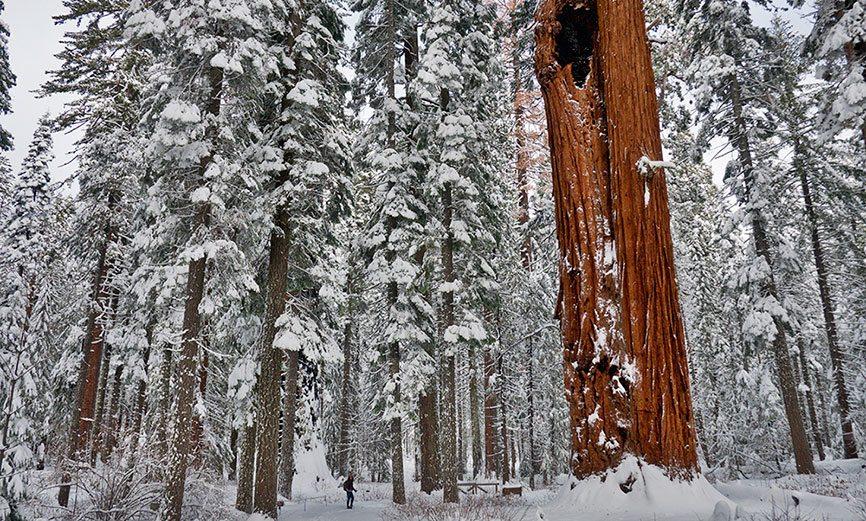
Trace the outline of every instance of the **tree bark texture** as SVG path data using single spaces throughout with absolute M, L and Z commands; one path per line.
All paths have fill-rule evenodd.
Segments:
M 299 355 L 299 351 L 291 351 L 286 354 L 286 371 L 283 394 L 283 404 L 282 408 L 284 417 L 281 447 L 280 470 L 280 493 L 288 499 L 292 499 L 292 487 L 294 472 L 294 453 L 295 431 L 298 407 Z
M 485 469 L 487 477 L 496 475 L 496 414 L 497 406 L 496 399 L 497 395 L 494 383 L 495 365 L 492 353 L 492 346 L 488 345 L 484 347 L 483 359 L 484 383 L 484 435 Z
M 457 476 L 456 401 L 455 346 L 446 345 L 446 351 L 442 353 L 443 370 L 442 375 L 442 455 L 441 466 L 443 482 L 443 499 L 445 503 L 455 503 L 459 501 L 457 485 Z M 454 260 L 454 236 L 451 228 L 453 211 L 452 204 L 452 182 L 445 182 L 442 191 L 443 216 L 442 225 L 446 233 L 441 250 L 444 283 L 451 285 L 455 281 Z M 447 331 L 454 323 L 454 291 L 442 292 L 441 310 L 443 330 Z M 448 91 L 443 91 L 443 108 L 447 107 Z
M 814 400 L 814 390 L 812 387 L 808 360 L 806 355 L 804 342 L 800 340 L 798 345 L 799 349 L 800 370 L 802 377 L 802 381 L 805 386 L 805 392 L 806 404 L 810 421 L 812 435 L 819 458 L 822 462 L 826 458 Z
M 286 208 L 281 206 L 274 216 L 274 228 L 271 233 L 268 271 L 266 311 L 259 357 L 260 371 L 256 387 L 257 391 L 255 409 L 257 429 L 256 442 L 257 451 L 255 480 L 254 511 L 275 518 L 277 514 L 277 501 L 279 433 L 279 422 L 281 411 L 281 399 L 280 380 L 282 373 L 283 354 L 274 345 L 276 333 L 276 321 L 285 312 L 289 251 L 290 217 Z
M 236 501 L 236 508 L 241 511 L 250 514 L 253 512 L 253 493 L 255 465 L 255 447 L 256 427 L 254 423 L 250 423 L 244 426 L 241 441 L 240 455 L 238 465 L 238 481 Z
M 570 409 L 572 436 L 571 472 L 579 478 L 615 467 L 627 452 L 668 470 L 669 474 L 688 478 L 698 471 L 682 318 L 678 301 L 665 179 L 662 170 L 646 162 L 662 160 L 657 103 L 641 0 L 599 0 L 592 2 L 544 0 L 537 11 L 535 67 L 545 102 L 552 164 L 557 234 L 560 247 L 560 292 L 557 308 L 563 342 L 566 393 Z

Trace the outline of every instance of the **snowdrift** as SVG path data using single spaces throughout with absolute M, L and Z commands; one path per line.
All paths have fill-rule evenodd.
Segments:
M 554 500 L 542 508 L 539 517 L 546 520 L 587 521 L 601 519 L 613 519 L 624 521 L 653 519 L 680 520 L 711 519 L 718 504 L 720 511 L 736 512 L 736 505 L 725 497 L 702 476 L 697 476 L 691 481 L 672 480 L 666 476 L 662 468 L 642 462 L 633 456 L 627 456 L 617 468 L 605 474 L 580 480 L 572 479 L 562 487 Z
M 295 450 L 295 464 L 296 472 L 292 484 L 292 494 L 294 499 L 317 497 L 332 494 L 339 489 L 339 483 L 332 477 L 331 472 L 326 462 L 324 445 L 317 437 L 313 437 L 308 444 L 303 444 Z

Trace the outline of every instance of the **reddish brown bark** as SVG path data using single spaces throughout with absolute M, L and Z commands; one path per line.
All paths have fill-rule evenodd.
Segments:
M 661 170 L 638 168 L 640 159 L 662 160 L 657 104 L 641 0 L 600 0 L 590 3 L 565 0 L 544 0 L 536 15 L 536 69 L 545 103 L 551 152 L 557 233 L 560 246 L 560 295 L 556 306 L 563 337 L 566 393 L 569 401 L 572 431 L 571 470 L 578 478 L 616 466 L 626 452 L 667 469 L 673 475 L 688 477 L 698 471 L 682 320 L 676 286 L 665 177 Z
M 496 475 L 496 436 L 495 432 L 496 410 L 497 406 L 496 401 L 496 391 L 493 382 L 495 368 L 492 353 L 492 346 L 488 345 L 484 347 L 483 355 L 484 387 L 484 435 L 485 469 L 487 477 Z
M 104 339 L 102 315 L 103 311 L 102 307 L 108 300 L 108 287 L 106 280 L 109 270 L 107 255 L 109 245 L 113 238 L 113 230 L 109 225 L 106 229 L 105 239 L 100 248 L 94 278 L 92 296 L 82 348 L 84 358 L 79 368 L 79 373 L 76 397 L 76 406 L 73 412 L 73 418 L 70 436 L 69 458 L 74 461 L 78 459 L 89 441 L 95 412 Z M 70 490 L 69 481 L 71 477 L 68 472 L 63 472 L 63 484 L 59 487 L 58 504 L 64 507 L 68 505 Z

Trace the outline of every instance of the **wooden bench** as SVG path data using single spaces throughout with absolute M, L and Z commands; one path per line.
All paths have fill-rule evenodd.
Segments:
M 492 487 L 495 494 L 498 494 L 500 485 L 499 482 L 458 482 L 457 486 L 459 491 L 465 494 L 475 494 L 479 492 L 487 494 L 491 491 L 484 487 Z
M 503 496 L 512 496 L 510 495 L 522 496 L 522 485 L 503 485 Z

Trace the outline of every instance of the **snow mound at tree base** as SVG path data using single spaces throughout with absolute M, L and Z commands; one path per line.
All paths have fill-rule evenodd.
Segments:
M 307 444 L 303 444 L 295 449 L 295 474 L 292 485 L 292 494 L 295 499 L 319 497 L 339 492 L 339 484 L 332 476 L 325 458 L 325 448 L 319 439 L 314 436 Z
M 696 476 L 690 481 L 669 478 L 662 468 L 642 462 L 633 456 L 627 456 L 617 468 L 604 474 L 580 480 L 573 478 L 562 487 L 554 500 L 539 511 L 539 518 L 548 521 L 567 520 L 574 521 L 612 519 L 624 521 L 655 519 L 692 521 L 714 519 L 714 512 L 730 512 L 726 517 L 720 517 L 718 521 L 727 521 L 732 518 L 737 507 L 717 490 L 701 475 Z

